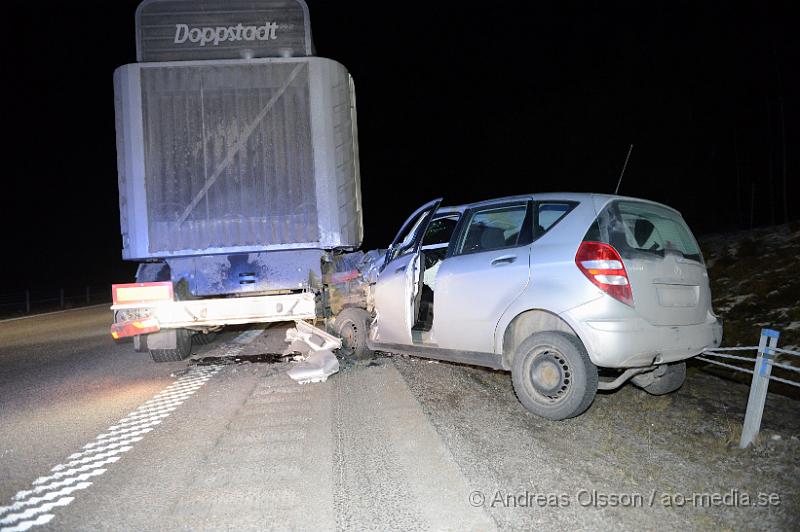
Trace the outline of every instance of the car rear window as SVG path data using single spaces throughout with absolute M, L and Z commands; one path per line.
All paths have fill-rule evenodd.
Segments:
M 685 222 L 677 212 L 654 204 L 631 201 L 616 201 L 605 207 L 589 230 L 583 240 L 610 243 L 624 258 L 631 258 L 636 255 L 647 254 L 662 256 L 669 251 L 681 253 L 685 258 L 703 262 L 699 246 Z

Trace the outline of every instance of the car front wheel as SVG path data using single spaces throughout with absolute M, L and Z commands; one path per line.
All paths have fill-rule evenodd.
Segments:
M 360 308 L 344 308 L 336 317 L 334 323 L 334 331 L 342 340 L 342 346 L 339 352 L 346 358 L 350 358 L 356 360 L 363 360 L 369 358 L 372 354 L 367 345 L 368 327 L 370 317 L 368 312 Z
M 592 402 L 596 393 L 598 381 L 598 372 L 580 341 L 575 337 L 559 332 L 543 332 L 532 335 L 519 345 L 515 354 L 512 370 L 512 378 L 515 391 L 520 402 L 531 412 L 542 417 L 554 420 L 562 420 L 576 416 L 584 412 Z

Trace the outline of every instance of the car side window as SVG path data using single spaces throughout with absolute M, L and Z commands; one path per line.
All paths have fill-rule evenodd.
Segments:
M 574 206 L 574 204 L 563 202 L 539 202 L 537 206 L 536 221 L 536 235 L 540 236 L 545 233 L 566 215 Z
M 517 246 L 522 233 L 528 207 L 527 203 L 519 203 L 519 204 L 483 207 L 472 211 L 466 227 L 455 250 L 455 254 L 463 254 L 487 251 Z
M 432 220 L 426 232 L 422 242 L 422 247 L 425 248 L 431 246 L 439 247 L 448 244 L 457 225 L 460 214 L 448 215 Z
M 392 250 L 387 262 L 390 262 L 395 259 L 409 253 L 413 252 L 415 248 L 416 238 L 420 226 L 429 213 L 426 211 L 421 213 L 413 223 L 408 226 L 408 230 L 402 236 L 396 247 Z

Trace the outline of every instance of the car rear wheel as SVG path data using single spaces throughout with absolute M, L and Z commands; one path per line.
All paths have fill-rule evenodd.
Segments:
M 512 378 L 515 391 L 520 402 L 532 413 L 553 420 L 561 420 L 576 416 L 584 412 L 592 402 L 596 393 L 598 381 L 597 367 L 591 362 L 584 347 L 577 338 L 560 332 L 544 332 L 531 335 L 517 348 L 512 367 Z
M 176 348 L 172 349 L 149 349 L 152 360 L 157 363 L 166 362 L 172 362 L 184 360 L 191 354 L 192 342 L 192 332 L 185 329 L 176 329 Z
M 342 347 L 339 351 L 344 357 L 359 360 L 367 359 L 372 353 L 367 346 L 367 341 L 368 327 L 370 315 L 365 310 L 360 308 L 350 307 L 342 310 L 336 317 L 334 323 L 334 331 L 342 340 Z

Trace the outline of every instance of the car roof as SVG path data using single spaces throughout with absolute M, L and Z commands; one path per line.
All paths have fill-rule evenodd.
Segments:
M 609 194 L 592 193 L 582 192 L 549 192 L 545 193 L 535 193 L 501 197 L 484 200 L 472 203 L 452 206 L 441 206 L 437 212 L 439 214 L 462 212 L 470 208 L 498 203 L 503 203 L 511 201 L 523 201 L 527 200 L 542 201 L 554 200 L 582 202 L 594 201 L 602 206 L 612 200 L 625 200 L 643 202 L 659 205 L 674 210 L 674 208 L 646 199 L 624 196 Z

